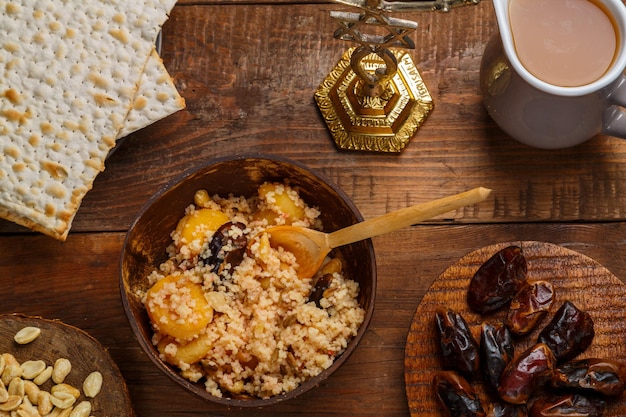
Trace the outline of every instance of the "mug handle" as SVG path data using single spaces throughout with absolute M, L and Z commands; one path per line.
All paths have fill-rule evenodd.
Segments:
M 609 91 L 607 99 L 611 105 L 604 112 L 602 133 L 612 136 L 622 138 L 626 138 L 626 113 L 618 106 L 626 107 L 626 75 L 621 75 L 619 79 L 608 87 Z

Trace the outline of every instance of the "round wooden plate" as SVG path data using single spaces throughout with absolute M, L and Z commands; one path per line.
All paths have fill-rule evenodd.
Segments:
M 531 334 L 516 342 L 516 352 L 520 353 L 536 341 L 538 332 L 552 319 L 554 313 L 566 300 L 570 300 L 580 309 L 589 313 L 594 320 L 595 336 L 591 346 L 580 357 L 600 357 L 626 360 L 626 285 L 596 261 L 579 253 L 553 244 L 531 241 L 495 244 L 470 253 L 448 268 L 435 280 L 424 296 L 415 313 L 407 338 L 404 367 L 406 391 L 411 417 L 443 416 L 431 385 L 434 374 L 441 369 L 438 343 L 434 321 L 435 312 L 438 307 L 449 307 L 463 315 L 478 341 L 481 323 L 487 321 L 495 323 L 501 322 L 506 310 L 487 316 L 481 316 L 470 311 L 466 301 L 467 288 L 472 277 L 478 268 L 497 251 L 507 246 L 516 245 L 521 247 L 528 264 L 528 280 L 549 280 L 555 288 L 555 300 L 548 315 Z M 626 417 L 626 396 L 607 402 L 606 417 Z M 473 384 L 485 406 L 489 402 L 483 384 L 479 381 Z
M 50 320 L 16 314 L 0 315 L 0 353 L 11 353 L 20 363 L 30 360 L 41 360 L 52 366 L 58 358 L 68 358 L 72 364 L 72 370 L 66 378 L 65 382 L 81 390 L 81 397 L 76 401 L 89 400 L 92 405 L 92 416 L 103 416 L 130 417 L 135 416 L 132 407 L 126 384 L 117 366 L 108 353 L 99 342 L 82 330 L 55 320 Z M 86 398 L 82 390 L 83 380 L 93 371 L 99 371 L 103 376 L 103 384 L 100 393 L 94 398 Z M 41 335 L 31 343 L 23 345 L 17 344 L 14 340 L 15 334 L 21 329 L 28 326 L 33 326 L 41 329 Z M 52 385 L 52 381 L 48 381 L 41 387 L 49 392 Z

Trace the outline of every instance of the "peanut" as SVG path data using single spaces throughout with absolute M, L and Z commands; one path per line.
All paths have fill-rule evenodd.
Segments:
M 93 398 L 100 392 L 102 386 L 103 378 L 102 374 L 98 371 L 94 371 L 88 375 L 85 379 L 83 383 L 83 390 L 84 394 L 88 397 Z
M 18 408 L 16 412 L 17 416 L 20 417 L 41 417 L 37 409 L 28 401 L 27 397 L 25 397 L 23 402 Z
M 58 408 L 63 409 L 67 409 L 73 406 L 77 399 L 71 394 L 67 392 L 60 391 L 55 393 L 50 396 L 50 400 L 53 405 Z
M 53 368 L 52 366 L 47 366 L 47 368 L 36 377 L 33 380 L 34 383 L 38 385 L 42 385 L 48 381 L 51 377 L 52 376 Z
M 21 344 L 27 344 L 35 340 L 41 333 L 41 329 L 34 327 L 28 327 L 23 328 L 15 334 L 14 339 L 16 343 Z
M 24 381 L 24 388 L 25 394 L 28 398 L 32 404 L 37 405 L 38 401 L 39 395 L 41 391 L 38 385 L 33 382 L 29 380 L 25 380 L 27 381 Z
M 6 402 L 8 400 L 9 394 L 6 388 L 4 383 L 0 380 L 0 403 Z
M 70 385 L 65 383 L 61 383 L 56 385 L 51 388 L 51 394 L 54 395 L 61 392 L 66 393 L 72 395 L 77 400 L 80 396 L 80 390 Z
M 8 387 L 8 390 L 9 396 L 13 395 L 17 396 L 24 397 L 25 394 L 24 381 L 22 378 L 18 377 L 12 379 Z
M 0 417 L 91 417 L 92 406 L 90 400 L 81 400 L 81 390 L 65 382 L 66 378 L 73 368 L 70 360 L 63 358 L 57 359 L 53 366 L 49 366 L 42 360 L 29 360 L 20 364 L 11 353 L 0 354 Z M 103 379 L 102 373 L 93 370 L 84 380 L 82 386 L 85 397 L 93 398 L 101 391 Z M 34 327 L 21 329 L 15 336 L 16 343 L 24 344 L 26 340 L 37 338 L 40 334 L 39 329 Z M 55 383 L 48 393 L 41 386 L 51 379 Z M 31 336 L 36 333 L 35 337 Z
M 15 378 L 20 378 L 23 373 L 22 369 L 19 364 L 10 364 L 5 367 L 1 378 L 3 383 L 8 386 L 9 383 Z
M 70 408 L 64 409 L 58 408 L 54 408 L 52 412 L 48 415 L 45 417 L 69 417 L 73 409 L 71 406 Z
M 92 407 L 91 408 L 91 403 L 88 401 L 83 401 L 74 407 L 74 408 L 70 414 L 69 417 L 89 417 Z
M 25 362 L 21 364 L 23 374 L 22 375 L 24 379 L 31 380 L 33 379 L 43 372 L 47 368 L 46 363 L 42 360 L 31 360 Z
M 50 400 L 50 393 L 46 391 L 40 391 L 38 395 L 37 402 L 37 406 L 39 413 L 43 416 L 49 415 L 53 408 L 53 406 Z
M 9 395 L 8 400 L 2 403 L 0 403 L 0 410 L 3 411 L 12 411 L 17 409 L 22 402 L 24 398 L 16 395 Z
M 70 372 L 72 367 L 71 363 L 68 359 L 64 358 L 60 358 L 56 360 L 56 361 L 53 367 L 52 374 L 52 380 L 57 384 L 62 383 Z

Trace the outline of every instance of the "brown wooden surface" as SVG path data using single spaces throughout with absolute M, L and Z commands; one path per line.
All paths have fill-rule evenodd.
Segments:
M 58 319 L 88 331 L 106 347 L 123 371 L 138 417 L 221 416 L 409 416 L 403 373 L 404 345 L 414 313 L 430 284 L 449 266 L 471 251 L 500 241 L 527 240 L 551 242 L 580 252 L 599 262 L 621 280 L 626 280 L 626 141 L 603 136 L 571 149 L 552 151 L 537 150 L 518 144 L 499 130 L 486 114 L 478 92 L 479 67 L 483 48 L 496 29 L 491 1 L 485 0 L 477 6 L 457 9 L 448 14 L 421 13 L 397 15 L 418 22 L 413 58 L 434 98 L 435 109 L 406 149 L 397 155 L 337 151 L 313 100 L 315 89 L 351 44 L 331 38 L 337 24 L 329 16 L 330 10 L 348 10 L 328 2 L 247 2 L 235 1 L 180 2 L 163 29 L 163 58 L 187 104 L 188 108 L 125 139 L 83 202 L 67 242 L 60 243 L 6 222 L 0 222 L 0 313 L 18 312 Z M 366 218 L 482 185 L 494 189 L 493 196 L 481 205 L 451 213 L 443 219 L 374 238 L 379 274 L 376 310 L 367 336 L 342 369 L 317 389 L 289 403 L 262 410 L 234 410 L 202 402 L 177 388 L 152 365 L 134 340 L 121 306 L 118 285 L 118 259 L 125 233 L 140 208 L 155 191 L 182 172 L 214 157 L 239 152 L 260 152 L 292 158 L 330 177 L 348 193 Z
M 594 323 L 595 336 L 591 344 L 578 358 L 590 357 L 626 360 L 626 285 L 604 267 L 592 259 L 578 252 L 556 245 L 543 242 L 514 241 L 490 245 L 472 252 L 450 265 L 431 285 L 416 311 L 408 333 L 405 352 L 405 378 L 407 397 L 412 417 L 436 417 L 440 415 L 440 407 L 433 394 L 432 379 L 435 373 L 442 370 L 439 344 L 434 323 L 435 314 L 438 308 L 447 307 L 462 315 L 478 341 L 480 340 L 480 325 L 486 322 L 496 325 L 504 323 L 508 311 L 504 308 L 493 314 L 484 315 L 473 313 L 466 302 L 469 283 L 479 267 L 500 249 L 510 245 L 520 246 L 528 265 L 528 282 L 549 281 L 554 289 L 554 301 L 547 315 L 530 334 L 515 339 L 515 351 L 518 355 L 535 344 L 540 331 L 552 320 L 556 311 L 568 300 L 591 316 Z M 626 396 L 607 401 L 606 417 L 620 417 L 626 414 Z M 487 410 L 487 404 L 497 400 L 478 375 L 472 383 Z

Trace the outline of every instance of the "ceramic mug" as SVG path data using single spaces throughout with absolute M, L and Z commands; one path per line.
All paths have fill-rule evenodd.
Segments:
M 517 56 L 509 20 L 509 0 L 493 0 L 499 31 L 487 44 L 482 60 L 480 71 L 481 94 L 488 113 L 501 129 L 520 142 L 543 149 L 567 148 L 581 143 L 601 133 L 626 139 L 626 114 L 618 106 L 626 106 L 626 78 L 623 73 L 626 66 L 626 8 L 620 0 L 596 0 L 612 18 L 618 39 L 616 55 L 611 65 L 602 77 L 591 83 L 575 87 L 563 87 L 550 84 L 538 79 L 525 68 Z

